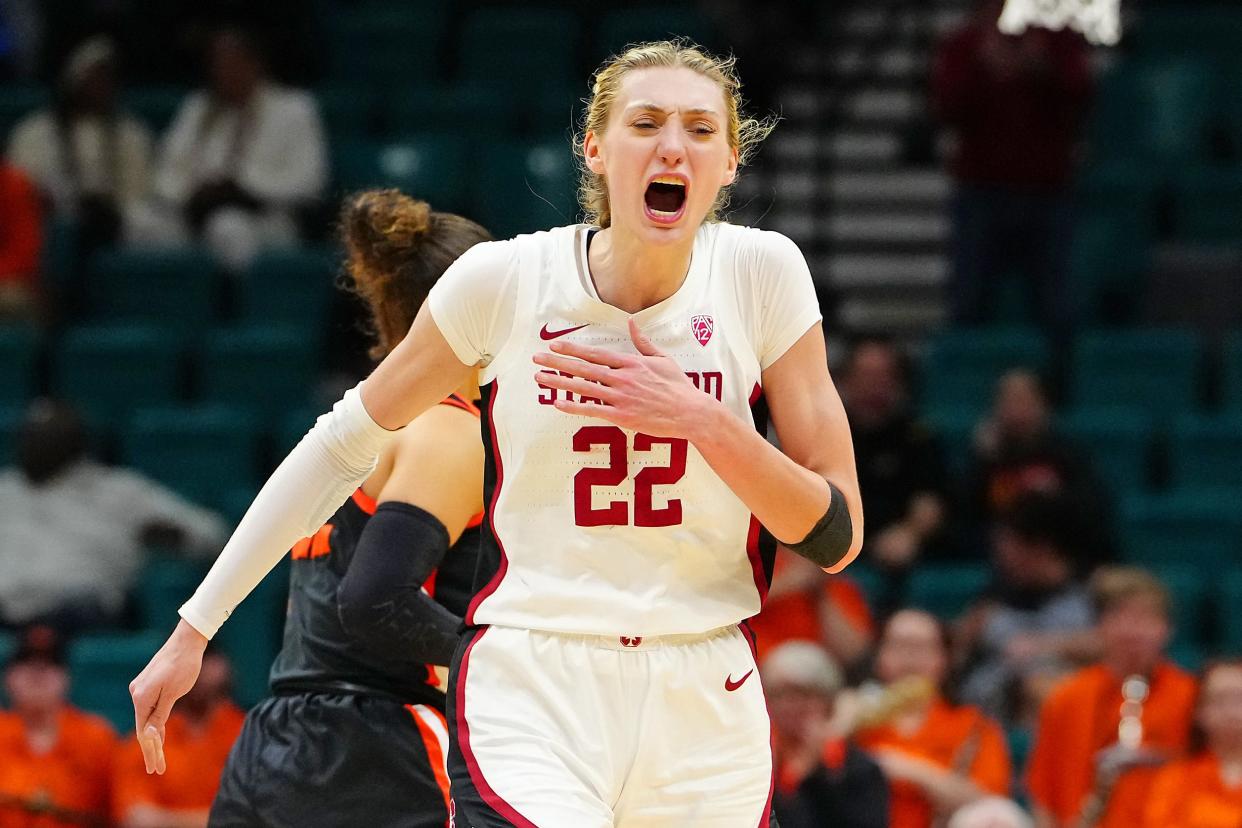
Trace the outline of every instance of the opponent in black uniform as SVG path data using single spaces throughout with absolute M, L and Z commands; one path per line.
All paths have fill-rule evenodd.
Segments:
M 448 823 L 447 733 L 441 677 L 457 643 L 459 625 L 471 595 L 482 503 L 482 457 L 476 409 L 464 390 L 413 422 L 381 459 L 374 473 L 317 533 L 292 549 L 290 602 L 282 649 L 271 671 L 272 696 L 252 710 L 228 760 L 208 824 L 212 826 L 444 826 Z M 374 356 L 389 351 L 403 336 L 432 283 L 457 256 L 489 235 L 479 226 L 454 215 L 430 212 L 426 205 L 390 190 L 354 196 L 343 211 L 342 222 L 355 289 L 369 303 L 379 342 Z

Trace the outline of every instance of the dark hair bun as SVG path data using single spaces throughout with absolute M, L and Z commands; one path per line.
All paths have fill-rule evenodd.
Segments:
M 391 278 L 411 256 L 427 237 L 431 228 L 432 209 L 428 203 L 411 197 L 394 189 L 364 191 L 348 199 L 344 208 L 341 221 L 345 239 L 351 261 L 364 267 L 380 279 Z

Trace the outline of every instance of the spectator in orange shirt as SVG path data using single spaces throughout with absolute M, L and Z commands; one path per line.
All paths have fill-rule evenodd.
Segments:
M 761 613 L 749 622 L 756 638 L 757 659 L 761 663 L 771 651 L 786 641 L 801 640 L 817 643 L 847 670 L 858 663 L 871 647 L 874 632 L 871 612 L 861 588 L 847 575 L 828 575 L 812 562 L 791 553 L 782 547 L 778 549 L 772 586 Z
M 0 713 L 0 828 L 55 828 L 87 824 L 106 824 L 109 815 L 110 779 L 117 736 L 105 720 L 72 707 L 66 701 L 69 685 L 62 642 L 50 627 L 28 627 L 6 671 L 5 685 L 13 710 Z
M 1239 828 L 1242 824 L 1242 659 L 1233 659 L 1212 664 L 1203 671 L 1197 715 L 1197 727 L 1191 738 L 1197 751 L 1192 757 L 1172 763 L 1159 771 L 1152 786 L 1145 812 L 1145 828 Z
M 1195 701 L 1196 681 L 1163 657 L 1171 634 L 1169 593 L 1154 576 L 1138 568 L 1119 567 L 1100 569 L 1092 579 L 1103 656 L 1101 662 L 1072 674 L 1053 690 L 1042 708 L 1028 771 L 1028 788 L 1040 827 L 1077 826 L 1085 811 L 1098 810 L 1100 828 L 1131 828 L 1141 823 L 1147 793 L 1155 773 L 1153 762 L 1178 756 L 1186 750 Z M 1138 742 L 1138 749 L 1121 754 L 1123 701 L 1126 705 L 1127 729 L 1140 722 L 1142 731 L 1125 736 Z M 1113 785 L 1109 773 L 1097 774 L 1097 761 L 1125 759 Z M 1123 682 L 1137 676 L 1146 686 L 1146 693 L 1136 709 L 1133 701 L 1144 694 L 1131 690 L 1123 697 Z
M 11 319 L 37 320 L 40 316 L 38 275 L 43 237 L 41 208 L 38 193 L 34 185 L 22 171 L 0 158 L 0 226 L 0 320 Z
M 212 650 L 205 654 L 199 678 L 189 693 L 181 699 L 167 724 L 165 747 L 168 768 L 163 775 L 147 775 L 140 747 L 132 736 L 122 745 L 116 767 L 113 802 L 116 824 L 122 828 L 202 828 L 208 824 L 208 816 L 228 754 L 241 729 L 245 715 L 229 698 L 232 674 L 230 663 L 222 653 Z
M 891 782 L 891 828 L 926 828 L 967 804 L 991 794 L 1008 795 L 1012 772 L 1003 730 L 977 708 L 953 705 L 940 693 L 934 693 L 924 702 L 908 707 L 888 723 L 859 732 L 859 744 L 876 758 Z M 926 679 L 932 686 L 943 689 L 948 675 L 949 651 L 946 629 L 934 616 L 919 610 L 903 610 L 893 615 L 884 627 L 876 659 L 876 677 L 887 686 L 914 678 Z

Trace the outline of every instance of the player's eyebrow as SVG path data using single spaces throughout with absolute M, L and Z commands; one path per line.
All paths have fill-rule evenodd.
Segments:
M 626 107 L 625 112 L 638 111 L 645 111 L 656 112 L 668 115 L 672 114 L 676 110 L 663 107 L 653 102 L 647 101 L 638 101 Z M 712 109 L 703 107 L 692 107 L 681 110 L 682 114 L 719 116 L 719 113 Z

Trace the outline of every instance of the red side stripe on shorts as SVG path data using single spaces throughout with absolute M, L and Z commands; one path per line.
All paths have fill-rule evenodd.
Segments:
M 465 692 L 471 651 L 486 633 L 488 628 L 483 628 L 469 643 L 462 655 L 456 679 L 456 724 L 458 731 L 458 744 L 472 781 L 480 796 L 488 806 L 518 828 L 540 828 L 519 813 L 511 805 L 498 795 L 485 778 L 470 745 L 469 725 L 467 719 Z
M 447 721 L 442 713 L 425 705 L 406 705 L 406 709 L 410 712 L 422 738 L 434 777 L 443 797 L 446 815 L 450 807 L 449 779 L 447 770 L 445 750 L 439 735 L 423 717 L 432 716 L 444 728 L 443 733 L 447 737 Z M 447 817 L 445 823 L 447 828 L 448 822 Z

